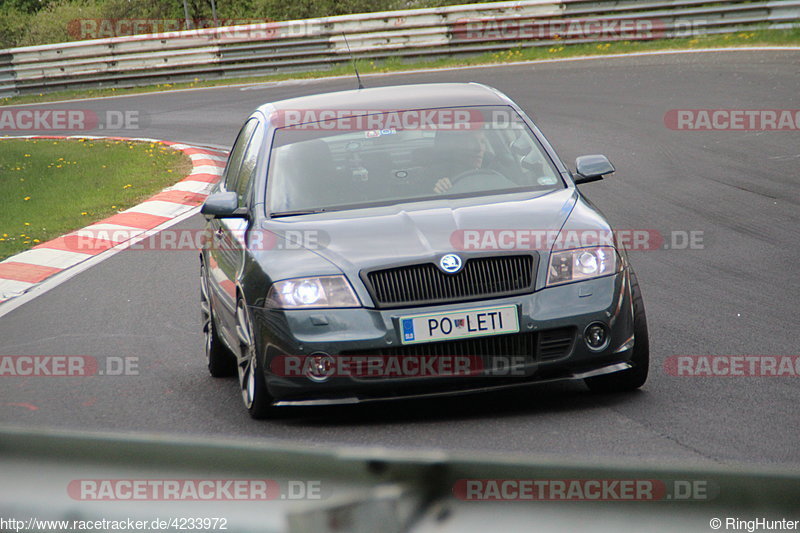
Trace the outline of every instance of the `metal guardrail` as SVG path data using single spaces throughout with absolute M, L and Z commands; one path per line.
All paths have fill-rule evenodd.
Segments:
M 57 90 L 146 85 L 264 75 L 272 73 L 329 69 L 350 59 L 342 34 L 346 35 L 353 54 L 366 61 L 393 58 L 408 60 L 448 55 L 494 52 L 521 47 L 647 39 L 736 32 L 765 28 L 780 29 L 800 26 L 800 0 L 770 0 L 711 2 L 704 0 L 662 0 L 646 1 L 524 0 L 352 15 L 102 39 L 0 50 L 0 97 L 40 93 Z M 612 30 L 625 24 L 634 31 Z
M 683 533 L 698 531 L 763 530 L 765 525 L 750 527 L 755 519 L 800 521 L 800 470 L 795 466 L 756 467 L 713 464 L 643 463 L 632 457 L 616 460 L 597 458 L 571 459 L 535 454 L 511 455 L 329 446 L 314 448 L 276 441 L 205 439 L 183 435 L 94 434 L 0 427 L 0 531 L 86 531 L 74 522 L 135 520 L 149 524 L 166 519 L 224 519 L 227 532 L 356 533 L 527 531 L 583 531 L 604 532 L 637 531 Z M 131 487 L 171 482 L 196 487 L 211 481 L 245 483 L 245 487 L 266 483 L 275 489 L 257 496 L 236 489 L 192 492 L 134 491 Z M 553 491 L 536 489 L 530 496 L 490 490 L 490 482 L 472 499 L 464 489 L 467 482 L 480 481 L 546 483 Z M 612 489 L 620 483 L 662 487 L 664 492 L 643 493 Z M 556 491 L 557 482 L 588 487 L 584 496 Z M 588 491 L 591 482 L 612 488 L 608 495 Z M 198 527 L 190 522 L 182 529 L 217 530 L 209 526 Z M 69 525 L 47 527 L 46 521 L 67 521 Z M 181 529 L 149 526 L 148 531 Z M 740 522 L 735 528 L 726 522 L 733 517 Z M 94 526 L 94 530 L 111 531 L 117 528 Z M 797 530 L 795 522 L 780 529 Z M 721 528 L 708 523 L 719 518 Z M 137 528 L 122 526 L 121 530 L 132 531 Z

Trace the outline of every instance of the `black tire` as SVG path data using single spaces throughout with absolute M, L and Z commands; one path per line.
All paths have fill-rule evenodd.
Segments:
M 205 352 L 208 370 L 211 376 L 218 378 L 236 376 L 236 362 L 234 354 L 230 352 L 219 337 L 213 315 L 212 305 L 209 291 L 207 274 L 205 266 L 201 263 L 201 317 L 203 325 Z
M 584 379 L 585 383 L 592 392 L 601 393 L 627 392 L 640 388 L 647 381 L 649 366 L 649 340 L 645 309 L 641 291 L 636 276 L 632 271 L 631 276 L 631 287 L 633 303 L 635 342 L 631 359 L 632 368 L 610 374 Z
M 239 340 L 240 352 L 237 367 L 244 405 L 253 419 L 262 419 L 270 417 L 274 411 L 273 400 L 268 392 L 264 375 L 260 368 L 250 315 L 244 302 L 241 298 L 237 303 L 237 335 Z

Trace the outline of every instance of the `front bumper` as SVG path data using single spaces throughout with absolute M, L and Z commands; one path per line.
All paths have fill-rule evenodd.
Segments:
M 384 310 L 367 308 L 300 310 L 288 311 L 253 307 L 256 340 L 269 393 L 279 405 L 293 404 L 350 403 L 368 400 L 438 395 L 512 387 L 537 382 L 582 378 L 626 369 L 632 354 L 633 340 L 633 316 L 629 268 L 615 275 L 545 289 L 526 295 L 454 304 Z M 535 349 L 522 360 L 515 358 L 515 366 L 507 371 L 465 376 L 385 377 L 334 376 L 322 381 L 279 371 L 275 362 L 284 361 L 286 356 L 306 356 L 319 353 L 329 354 L 333 358 L 359 353 L 379 354 L 388 353 L 403 355 L 398 317 L 423 313 L 431 313 L 503 305 L 517 305 L 520 332 L 516 334 L 540 337 L 554 330 L 572 331 L 573 342 L 560 353 L 545 359 Z M 605 325 L 610 339 L 606 347 L 600 350 L 591 350 L 582 337 L 587 326 L 598 322 Z M 491 355 L 483 355 L 481 360 L 492 359 Z

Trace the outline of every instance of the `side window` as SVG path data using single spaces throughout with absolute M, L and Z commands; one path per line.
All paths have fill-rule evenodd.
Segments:
M 250 184 L 254 175 L 259 155 L 261 151 L 264 132 L 263 124 L 257 123 L 257 127 L 244 153 L 236 184 L 236 191 L 238 195 L 240 207 L 247 205 L 247 197 Z
M 250 119 L 241 129 L 232 149 L 226 165 L 222 182 L 223 184 L 223 190 L 233 191 L 236 186 L 236 181 L 245 151 L 251 136 L 258 122 L 256 119 Z

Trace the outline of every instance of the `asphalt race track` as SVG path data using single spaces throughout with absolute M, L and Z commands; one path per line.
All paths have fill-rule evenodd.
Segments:
M 799 377 L 674 377 L 663 369 L 664 360 L 673 355 L 797 355 L 800 317 L 800 131 L 713 132 L 674 131 L 665 126 L 663 116 L 670 109 L 800 109 L 800 51 L 751 51 L 662 55 L 365 77 L 366 86 L 442 81 L 477 81 L 495 86 L 516 100 L 536 121 L 568 164 L 581 154 L 605 153 L 617 167 L 616 176 L 580 187 L 618 229 L 654 229 L 663 232 L 702 232 L 702 248 L 631 252 L 648 311 L 652 363 L 650 380 L 641 391 L 626 395 L 595 396 L 580 383 L 553 384 L 487 395 L 326 408 L 293 408 L 274 421 L 255 422 L 244 412 L 235 379 L 212 379 L 206 372 L 198 302 L 198 259 L 193 251 L 123 251 L 0 318 L 0 355 L 82 355 L 138 358 L 139 375 L 66 378 L 0 377 L 0 424 L 28 427 L 145 433 L 171 433 L 288 441 L 319 447 L 336 445 L 535 454 L 578 457 L 776 465 L 800 464 Z M 354 88 L 355 79 L 334 80 L 198 90 L 49 105 L 59 109 L 137 110 L 146 115 L 145 129 L 102 133 L 229 147 L 248 112 L 263 102 L 312 93 Z M 201 228 L 199 214 L 181 223 L 177 228 Z

